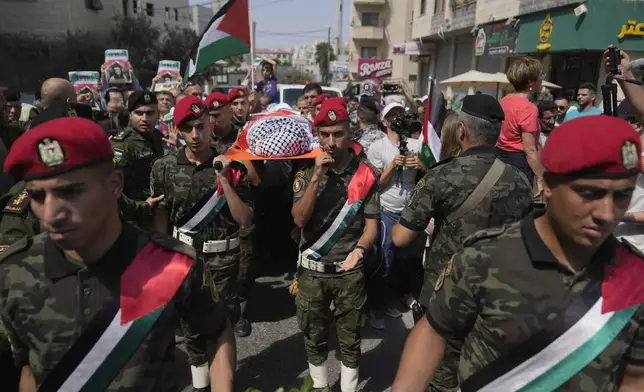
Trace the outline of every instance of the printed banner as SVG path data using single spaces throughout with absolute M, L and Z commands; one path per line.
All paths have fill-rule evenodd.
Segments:
M 91 71 L 72 71 L 68 72 L 68 76 L 71 83 L 72 83 L 77 94 L 91 94 L 94 101 L 98 101 L 99 95 L 98 82 L 99 84 L 99 72 Z
M 180 61 L 163 60 L 159 62 L 157 74 L 158 80 L 155 85 L 155 91 L 165 91 L 179 88 L 180 82 Z
M 359 58 L 358 63 L 358 78 L 381 78 L 391 76 L 392 74 L 393 63 L 391 59 L 379 59 L 363 58 Z
M 350 70 L 348 61 L 331 61 L 329 70 L 330 74 L 332 74 L 335 81 L 348 81 L 350 78 Z
M 496 23 L 498 24 L 487 25 L 482 27 L 478 30 L 475 42 L 475 56 L 496 56 L 510 54 L 514 53 L 516 42 L 518 35 L 518 28 L 513 24 L 507 25 L 504 23 Z
M 132 83 L 132 67 L 129 62 L 128 51 L 120 49 L 109 49 L 105 51 L 104 74 L 106 81 L 111 84 L 125 84 Z

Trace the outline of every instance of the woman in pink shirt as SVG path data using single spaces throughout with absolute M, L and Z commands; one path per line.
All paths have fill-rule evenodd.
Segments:
M 542 66 L 539 60 L 529 57 L 523 57 L 511 64 L 507 74 L 508 79 L 516 91 L 504 97 L 500 103 L 505 113 L 505 117 L 499 138 L 496 145 L 499 158 L 506 163 L 514 166 L 523 172 L 534 185 L 535 177 L 538 183 L 542 180 L 543 171 L 538 150 L 538 145 L 540 133 L 538 110 L 537 106 L 530 102 L 528 98 L 533 92 L 541 91 L 542 75 Z

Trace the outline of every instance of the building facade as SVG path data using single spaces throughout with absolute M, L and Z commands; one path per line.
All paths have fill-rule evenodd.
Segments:
M 573 97 L 580 83 L 591 82 L 598 86 L 604 83 L 605 77 L 602 61 L 602 53 L 608 45 L 612 44 L 628 51 L 635 58 L 642 57 L 644 49 L 644 23 L 642 34 L 636 34 L 618 39 L 622 26 L 628 31 L 629 21 L 634 21 L 635 33 L 639 22 L 644 22 L 644 2 L 628 0 L 452 0 L 415 0 L 412 38 L 417 41 L 431 44 L 431 48 L 425 56 L 411 57 L 417 63 L 418 91 L 423 94 L 427 92 L 428 80 L 430 76 L 439 81 L 473 70 L 490 73 L 505 72 L 516 56 L 528 55 L 540 58 L 544 67 L 545 79 L 563 87 L 556 94 Z M 440 88 L 456 102 L 473 89 Z M 504 92 L 489 88 L 480 88 L 481 92 L 501 96 Z M 598 91 L 598 102 L 602 96 Z
M 196 5 L 190 7 L 190 27 L 198 36 L 202 34 L 205 30 L 208 24 L 212 18 L 214 14 L 212 8 L 203 6 Z
M 167 24 L 173 27 L 190 27 L 190 13 L 189 0 L 40 0 L 32 1 L 0 0 L 0 33 L 25 33 L 49 37 L 64 34 L 68 31 L 90 31 L 109 34 L 115 16 L 144 14 L 150 17 L 158 25 Z
M 411 41 L 412 35 L 412 25 L 414 6 L 414 0 L 352 0 L 350 16 L 349 67 L 354 78 L 361 79 L 358 67 L 362 59 L 391 59 L 391 74 L 385 78 L 405 85 L 413 95 L 416 87 L 416 73 L 417 67 L 410 61 L 410 57 L 402 55 L 396 49 Z

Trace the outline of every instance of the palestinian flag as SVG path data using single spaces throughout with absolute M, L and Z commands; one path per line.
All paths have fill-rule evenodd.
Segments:
M 190 60 L 183 79 L 186 81 L 195 74 L 200 72 L 217 61 L 250 52 L 251 44 L 251 39 L 249 13 L 249 0 L 228 0 L 226 4 L 215 14 L 191 51 Z
M 445 116 L 445 99 L 443 93 L 436 87 L 433 78 L 429 85 L 429 91 L 427 101 L 427 106 L 425 112 L 422 133 L 419 139 L 421 143 L 420 158 L 425 167 L 429 167 L 437 163 L 440 159 L 441 143 L 439 135 Z

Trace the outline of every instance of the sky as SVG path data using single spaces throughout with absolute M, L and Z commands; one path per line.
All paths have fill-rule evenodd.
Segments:
M 327 40 L 327 29 L 331 26 L 331 40 L 335 37 L 336 14 L 337 0 L 248 0 L 252 2 L 254 20 L 257 24 L 256 31 L 256 48 L 289 48 L 302 44 L 312 43 L 316 40 Z M 343 11 L 343 27 L 342 42 L 346 42 L 349 36 L 350 0 L 344 0 Z M 190 4 L 203 4 L 209 0 L 191 0 Z

